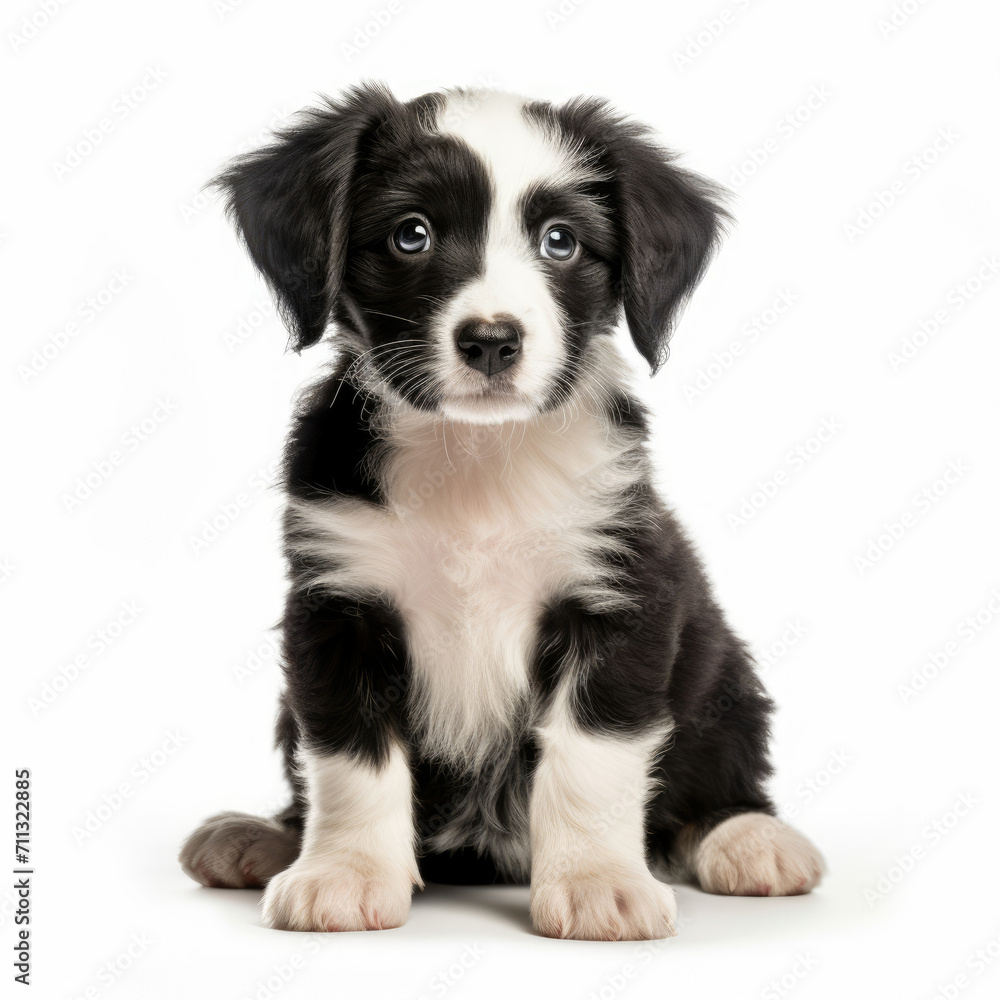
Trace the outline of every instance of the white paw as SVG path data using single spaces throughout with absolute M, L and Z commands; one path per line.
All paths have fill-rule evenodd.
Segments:
M 354 856 L 339 861 L 327 860 L 320 865 L 313 861 L 298 861 L 271 880 L 263 896 L 263 918 L 266 925 L 276 929 L 319 932 L 387 929 L 404 925 L 409 912 L 414 881 L 409 872 L 388 870 L 371 859 Z
M 749 812 L 729 818 L 711 830 L 697 847 L 694 859 L 694 870 L 702 888 L 707 892 L 737 895 L 779 896 L 807 893 L 819 882 L 825 868 L 822 857 L 816 847 L 802 834 L 774 817 L 763 813 Z
M 647 940 L 667 938 L 675 934 L 676 904 L 671 887 L 657 880 L 644 868 L 640 871 L 605 868 L 561 874 L 549 879 L 533 876 L 531 890 L 531 916 L 536 929 L 544 936 L 585 940 Z

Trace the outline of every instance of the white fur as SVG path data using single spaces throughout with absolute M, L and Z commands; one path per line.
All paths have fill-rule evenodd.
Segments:
M 530 808 L 531 848 L 531 914 L 536 927 L 547 936 L 600 940 L 665 938 L 674 934 L 676 906 L 671 888 L 655 879 L 648 869 L 645 853 L 645 805 L 651 793 L 650 767 L 669 732 L 669 725 L 634 739 L 598 735 L 584 731 L 575 720 L 570 701 L 571 675 L 559 692 L 538 733 L 542 753 L 534 778 Z
M 756 811 L 734 816 L 717 825 L 699 842 L 689 845 L 689 838 L 681 837 L 682 847 L 687 847 L 685 860 L 705 892 L 738 895 L 778 896 L 807 893 L 819 882 L 825 867 L 822 857 L 814 845 L 798 831 L 772 816 Z
M 298 767 L 305 782 L 309 805 L 300 856 L 291 866 L 270 881 L 264 895 L 264 922 L 274 928 L 305 931 L 364 930 L 401 926 L 407 919 L 413 885 L 422 885 L 416 864 L 412 780 L 405 752 L 398 746 L 392 748 L 386 762 L 378 769 L 340 754 L 326 756 L 300 750 Z
M 498 413 L 508 419 L 525 419 L 544 402 L 564 358 L 563 315 L 546 280 L 546 262 L 539 256 L 539 249 L 522 225 L 521 200 L 526 193 L 541 183 L 551 186 L 570 185 L 592 176 L 566 141 L 523 116 L 524 98 L 496 91 L 465 91 L 451 94 L 437 119 L 438 130 L 466 143 L 483 161 L 491 181 L 492 204 L 487 224 L 484 272 L 458 291 L 436 318 L 432 332 L 440 361 L 437 373 L 444 389 L 443 413 L 454 418 L 474 422 L 495 420 Z M 470 320 L 494 321 L 510 316 L 523 327 L 522 356 L 511 378 L 514 387 L 509 397 L 500 401 L 492 390 L 486 398 L 487 378 L 464 364 L 454 346 L 458 329 Z
M 342 498 L 319 503 L 295 503 L 290 510 L 304 531 L 300 550 L 329 560 L 329 567 L 312 582 L 330 592 L 349 595 L 380 594 L 391 600 L 404 619 L 413 673 L 412 709 L 427 752 L 443 760 L 473 762 L 491 754 L 496 742 L 516 736 L 515 718 L 528 694 L 528 658 L 535 636 L 535 624 L 545 601 L 560 595 L 583 597 L 594 609 L 621 607 L 625 598 L 615 589 L 613 573 L 597 557 L 615 552 L 619 543 L 594 529 L 613 520 L 620 492 L 644 472 L 642 463 L 624 442 L 610 435 L 599 417 L 574 401 L 561 409 L 521 424 L 467 425 L 408 410 L 385 415 L 387 437 L 393 444 L 379 468 L 385 501 L 383 506 Z

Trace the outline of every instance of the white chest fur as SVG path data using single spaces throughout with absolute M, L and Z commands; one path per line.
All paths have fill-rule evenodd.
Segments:
M 377 593 L 391 600 L 404 618 L 412 675 L 410 702 L 426 751 L 440 759 L 471 764 L 495 749 L 498 740 L 509 739 L 514 718 L 528 706 L 529 667 L 538 621 L 546 600 L 576 594 L 600 608 L 621 603 L 603 557 L 617 544 L 597 529 L 615 517 L 616 497 L 638 470 L 603 421 L 574 407 L 525 424 L 490 427 L 444 423 L 416 415 L 395 420 L 386 436 L 391 443 L 379 470 L 385 501 L 382 506 L 344 498 L 293 507 L 307 538 L 300 546 L 328 566 L 313 583 L 333 592 L 352 595 Z

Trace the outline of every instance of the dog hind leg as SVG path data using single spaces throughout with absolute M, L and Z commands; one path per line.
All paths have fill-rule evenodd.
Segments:
M 782 896 L 808 893 L 818 884 L 826 868 L 819 850 L 803 834 L 768 813 L 746 810 L 706 828 L 706 824 L 687 824 L 678 834 L 675 845 L 675 856 L 696 879 L 703 890 L 712 893 L 737 895 Z
M 184 872 L 200 884 L 211 887 L 236 888 L 262 888 L 277 874 L 291 865 L 299 854 L 301 831 L 294 818 L 285 816 L 269 819 L 238 812 L 227 812 L 213 816 L 188 837 L 181 850 L 179 859 Z

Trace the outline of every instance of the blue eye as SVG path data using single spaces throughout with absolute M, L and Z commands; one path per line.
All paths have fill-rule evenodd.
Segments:
M 540 246 L 540 251 L 543 257 L 556 260 L 567 260 L 572 256 L 576 248 L 576 240 L 567 228 L 556 227 L 547 231 L 543 237 Z
M 392 240 L 396 249 L 405 254 L 414 254 L 426 251 L 430 246 L 430 236 L 429 225 L 423 220 L 419 218 L 410 218 L 402 222 L 395 230 Z

